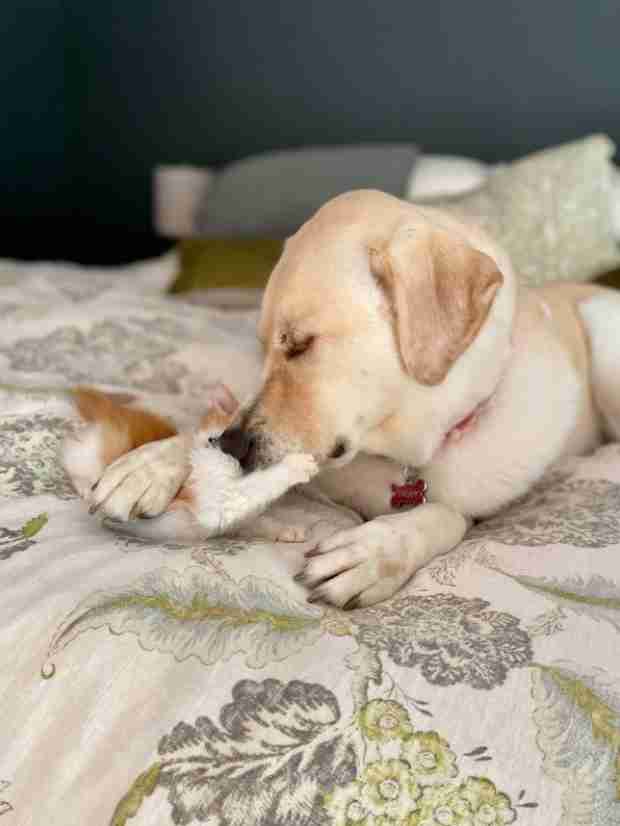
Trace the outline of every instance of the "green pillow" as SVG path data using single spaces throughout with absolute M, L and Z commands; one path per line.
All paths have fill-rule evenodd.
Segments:
M 477 222 L 502 244 L 511 257 L 517 271 L 526 283 L 535 284 L 551 280 L 589 280 L 620 265 L 620 247 L 612 231 L 612 162 L 615 146 L 607 136 L 595 135 L 582 140 L 541 151 L 494 170 L 482 186 L 474 192 L 453 198 L 425 200 L 424 203 L 442 207 Z
M 189 239 L 181 241 L 178 247 L 179 263 L 179 274 L 169 290 L 173 293 L 179 293 L 197 289 L 217 288 L 252 289 L 263 288 L 266 284 L 270 274 L 281 254 L 284 242 L 280 240 L 266 239 Z

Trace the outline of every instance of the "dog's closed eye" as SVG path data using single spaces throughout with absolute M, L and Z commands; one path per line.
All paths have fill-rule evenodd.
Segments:
M 292 340 L 286 337 L 282 342 L 285 348 L 285 355 L 287 360 L 291 360 L 300 356 L 307 352 L 313 345 L 315 337 L 311 335 L 297 340 Z

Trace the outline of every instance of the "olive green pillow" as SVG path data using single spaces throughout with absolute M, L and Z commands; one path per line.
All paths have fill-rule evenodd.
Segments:
M 596 278 L 596 282 L 602 286 L 613 287 L 611 288 L 620 289 L 620 269 L 616 269 L 616 270 L 606 273 Z
M 613 142 L 605 135 L 594 135 L 578 141 L 540 151 L 494 170 L 479 189 L 474 192 L 450 199 L 426 199 L 424 203 L 440 206 L 475 221 L 500 242 L 510 255 L 516 270 L 526 283 L 535 284 L 551 280 L 590 280 L 620 264 L 620 246 L 614 235 L 612 219 L 612 177 L 614 168 L 611 162 L 615 149 Z
M 266 284 L 270 274 L 281 254 L 284 242 L 280 240 L 266 239 L 228 239 L 211 238 L 207 239 L 188 239 L 181 241 L 178 247 L 179 265 L 179 274 L 169 290 L 173 293 L 179 293 L 197 289 L 217 288 L 252 289 L 263 288 Z

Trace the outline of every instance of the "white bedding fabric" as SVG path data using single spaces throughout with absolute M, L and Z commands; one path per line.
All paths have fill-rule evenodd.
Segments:
M 306 603 L 304 589 L 293 581 L 305 547 L 221 539 L 193 547 L 136 543 L 105 531 L 74 496 L 57 462 L 58 445 L 72 412 L 63 390 L 77 382 L 130 391 L 179 418 L 197 413 L 203 384 L 222 378 L 241 396 L 256 384 L 259 364 L 254 313 L 225 314 L 157 295 L 170 274 L 170 257 L 118 272 L 0 262 L 0 825 L 12 826 L 158 826 L 190 824 L 213 826 L 502 826 L 616 826 L 620 821 L 620 447 L 612 444 L 591 457 L 563 463 L 523 501 L 472 533 L 459 548 L 427 567 L 401 594 L 379 607 L 347 613 Z M 331 515 L 300 499 L 297 516 L 319 520 Z

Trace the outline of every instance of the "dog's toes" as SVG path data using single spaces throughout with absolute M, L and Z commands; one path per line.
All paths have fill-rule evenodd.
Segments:
M 139 480 L 125 464 L 118 464 L 114 463 L 107 468 L 97 483 L 92 487 L 89 497 L 91 514 L 101 510 L 109 517 L 122 519 L 124 513 L 128 517 L 134 505 L 146 490 L 146 484 L 142 484 L 143 480 Z
M 340 608 L 351 607 L 360 594 L 377 581 L 375 575 L 368 565 L 364 564 L 347 570 L 323 582 L 313 589 L 308 597 L 308 603 L 323 602 Z
M 110 518 L 122 521 L 126 521 L 143 513 L 141 505 L 142 497 L 148 492 L 148 482 L 131 477 L 125 481 L 125 483 L 120 485 L 101 503 L 100 507 L 103 513 Z
M 355 546 L 341 549 L 326 554 L 310 557 L 305 566 L 298 576 L 301 581 L 310 588 L 315 588 L 323 582 L 332 578 L 343 572 L 354 568 L 363 560 L 363 556 Z
M 377 582 L 377 570 L 374 564 L 367 561 L 364 548 L 354 544 L 322 554 L 311 556 L 303 569 L 294 579 L 310 589 L 308 602 L 322 602 L 346 609 L 353 607 L 360 594 Z
M 160 516 L 166 509 L 170 503 L 170 497 L 171 493 L 169 489 L 158 485 L 156 481 L 153 481 L 134 507 L 134 515 L 145 517 L 150 519 Z
M 340 548 L 349 547 L 357 542 L 357 538 L 356 533 L 357 527 L 347 528 L 333 532 L 321 540 L 308 554 L 319 555 L 330 553 Z

